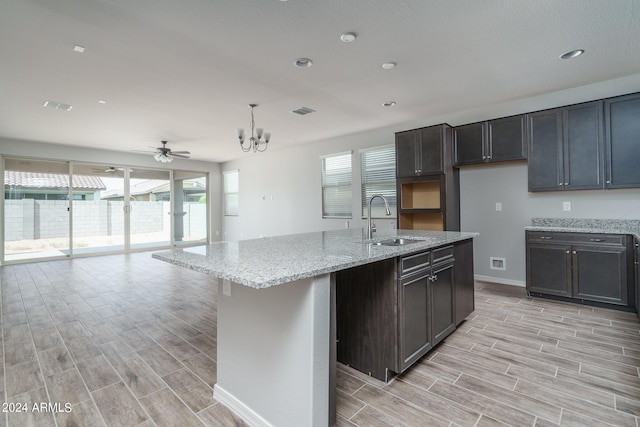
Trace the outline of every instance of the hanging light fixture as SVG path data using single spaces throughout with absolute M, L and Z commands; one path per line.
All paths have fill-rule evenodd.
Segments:
M 156 161 L 163 163 L 168 163 L 172 162 L 173 158 L 169 156 L 168 156 L 166 152 L 162 152 L 155 154 L 155 156 L 154 157 Z
M 257 104 L 249 104 L 251 111 L 251 135 L 248 146 L 244 146 L 245 138 L 244 128 L 237 128 L 237 136 L 239 140 L 242 151 L 247 152 L 252 150 L 255 152 L 263 152 L 267 149 L 271 134 L 267 132 L 263 132 L 263 128 L 256 128 L 254 133 L 255 122 L 254 119 L 254 113 L 253 111 Z

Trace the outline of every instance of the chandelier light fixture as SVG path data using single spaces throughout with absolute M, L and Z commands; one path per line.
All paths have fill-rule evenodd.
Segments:
M 245 147 L 245 134 L 243 128 L 237 128 L 237 135 L 242 151 L 247 152 L 253 150 L 253 152 L 262 152 L 267 150 L 271 135 L 269 132 L 263 132 L 263 128 L 255 128 L 254 111 L 253 111 L 257 104 L 249 104 L 251 111 L 251 136 L 249 139 L 249 144 Z

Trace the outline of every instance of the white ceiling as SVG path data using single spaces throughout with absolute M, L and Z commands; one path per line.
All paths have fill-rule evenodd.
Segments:
M 194 159 L 219 162 L 246 156 L 238 147 L 234 129 L 249 126 L 249 103 L 257 103 L 256 125 L 272 133 L 271 150 L 382 127 L 395 126 L 465 110 L 476 109 L 640 72 L 640 0 L 260 0 L 0 0 L 0 137 L 120 150 L 143 150 L 165 138 L 174 150 L 190 150 Z M 74 105 L 69 113 L 41 106 L 46 99 Z M 581 47 L 587 53 L 570 61 L 559 60 L 558 55 Z M 297 57 L 310 57 L 315 63 L 310 69 L 294 68 L 293 63 Z M 340 34 L 351 30 L 359 36 L 353 43 L 340 42 Z M 317 111 L 301 117 L 290 111 L 303 106 Z M 382 70 L 382 62 L 397 62 L 395 70 Z M 75 44 L 86 47 L 83 54 L 72 51 Z M 396 100 L 396 107 L 384 108 L 382 102 Z

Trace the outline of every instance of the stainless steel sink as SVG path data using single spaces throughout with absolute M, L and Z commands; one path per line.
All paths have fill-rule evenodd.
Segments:
M 392 238 L 394 239 L 390 239 L 377 242 L 373 243 L 374 245 L 381 246 L 400 246 L 422 242 L 423 240 L 410 239 L 406 238 Z

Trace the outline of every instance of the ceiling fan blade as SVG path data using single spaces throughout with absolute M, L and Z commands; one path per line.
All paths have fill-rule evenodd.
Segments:
M 192 154 L 188 151 L 171 151 L 172 154 Z
M 176 154 L 175 152 L 173 153 L 169 153 L 170 156 L 174 157 L 183 158 L 187 158 L 187 159 L 191 157 L 184 155 L 180 154 Z
M 152 153 L 152 154 L 157 152 L 157 151 L 141 150 L 130 150 L 131 152 L 146 153 Z

